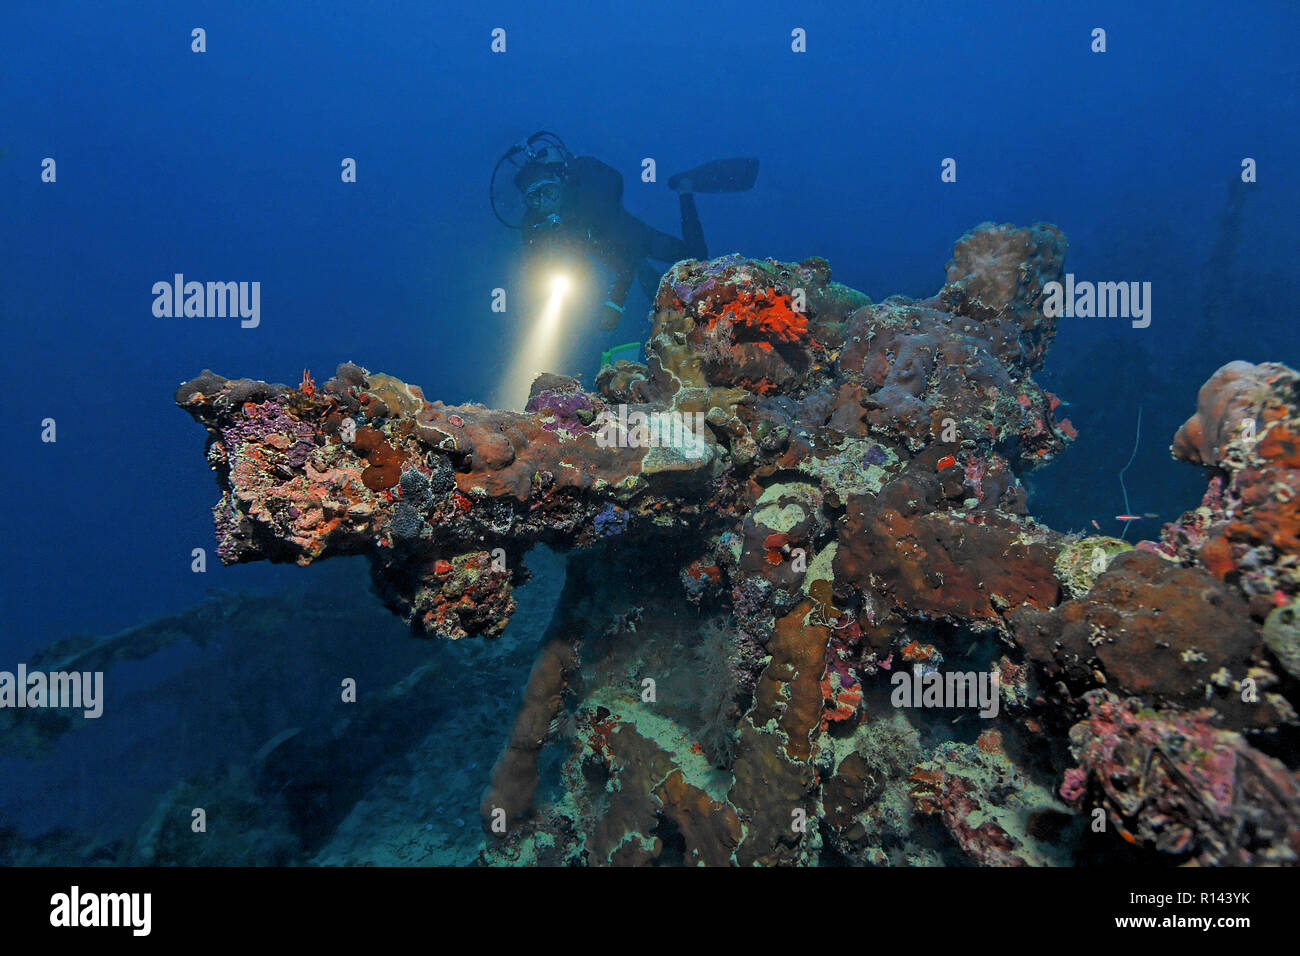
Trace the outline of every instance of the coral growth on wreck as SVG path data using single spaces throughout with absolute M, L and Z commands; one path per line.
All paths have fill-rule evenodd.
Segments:
M 380 598 L 419 634 L 455 638 L 499 635 L 512 612 L 528 549 L 540 542 L 571 553 L 567 585 L 482 798 L 483 858 L 490 863 L 771 865 L 829 863 L 1039 865 L 1137 853 L 1175 863 L 1295 863 L 1300 856 L 1296 774 L 1283 745 L 1294 740 L 1300 571 L 1300 376 L 1283 366 L 1231 363 L 1208 382 L 1173 451 L 1208 470 L 1206 500 L 1139 546 L 1060 534 L 1030 517 L 1019 476 L 1063 455 L 1076 432 L 1035 378 L 1057 330 L 1041 308 L 1043 284 L 1062 278 L 1066 241 L 1055 227 L 984 224 L 960 238 L 935 296 L 875 302 L 832 281 L 825 261 L 681 261 L 662 277 L 644 362 L 606 367 L 591 392 L 561 375 L 539 378 L 523 413 L 427 400 L 419 389 L 348 363 L 324 384 L 302 389 L 204 373 L 177 389 L 176 401 L 209 431 L 208 454 L 222 493 L 214 512 L 221 559 L 310 562 L 345 553 L 367 557 Z M 958 671 L 996 680 L 997 712 L 900 707 L 891 692 L 900 678 L 933 684 Z M 705 427 L 689 441 L 655 441 L 626 429 L 641 416 L 699 416 Z

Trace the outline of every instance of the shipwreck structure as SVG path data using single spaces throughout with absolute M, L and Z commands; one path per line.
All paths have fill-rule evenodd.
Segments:
M 960 238 L 934 297 L 876 302 L 831 280 L 828 263 L 722 259 L 678 262 L 658 287 L 645 365 L 621 361 L 602 369 L 591 391 L 560 375 L 538 377 L 523 412 L 431 401 L 415 386 L 346 362 L 328 382 L 294 387 L 204 373 L 177 388 L 176 402 L 208 430 L 207 454 L 222 492 L 213 514 L 223 561 L 312 562 L 338 555 L 365 555 L 381 599 L 419 635 L 459 640 L 502 633 L 535 544 L 569 552 L 568 580 L 481 801 L 486 861 L 561 864 L 1065 863 L 1137 855 L 1210 864 L 1293 863 L 1300 859 L 1300 792 L 1294 761 L 1300 646 L 1300 375 L 1281 365 L 1229 363 L 1207 383 L 1173 453 L 1208 470 L 1206 499 L 1150 542 L 1060 534 L 1032 519 L 1018 475 L 1057 459 L 1076 435 L 1057 398 L 1033 381 L 1055 337 L 1042 289 L 1062 277 L 1066 242 L 1056 227 L 983 224 Z M 997 677 L 997 717 L 892 706 L 893 675 L 923 680 L 951 669 Z M 705 424 L 664 440 L 647 427 L 658 416 Z

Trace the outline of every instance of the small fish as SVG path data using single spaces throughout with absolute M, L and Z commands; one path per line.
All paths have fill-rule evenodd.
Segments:
M 1115 516 L 1115 520 L 1127 522 L 1142 520 L 1143 516 L 1139 515 L 1123 514 Z
M 1101 530 L 1100 526 L 1094 518 L 1091 522 L 1095 529 L 1099 531 Z

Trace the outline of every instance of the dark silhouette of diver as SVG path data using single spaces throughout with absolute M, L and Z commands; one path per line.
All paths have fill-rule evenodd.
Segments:
M 617 170 L 592 156 L 573 156 L 557 135 L 541 130 L 510 149 L 497 161 L 490 189 L 494 212 L 505 225 L 519 229 L 530 254 L 570 250 L 591 256 L 610 268 L 616 278 L 602 306 L 599 322 L 601 329 L 612 330 L 619 324 L 634 276 L 639 279 L 648 297 L 654 299 L 662 270 L 650 265 L 648 259 L 669 264 L 685 259 L 706 259 L 708 254 L 693 193 L 743 191 L 752 187 L 758 172 L 758 159 L 746 158 L 717 160 L 670 177 L 667 185 L 679 195 L 682 238 L 657 230 L 630 214 L 623 206 L 623 177 Z M 522 202 L 522 212 L 511 216 L 511 201 Z M 510 198 L 507 175 L 517 195 Z

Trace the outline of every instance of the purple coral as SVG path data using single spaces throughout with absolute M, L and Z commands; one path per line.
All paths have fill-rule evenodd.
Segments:
M 716 287 L 716 280 L 712 278 L 707 278 L 696 286 L 692 286 L 691 282 L 681 281 L 673 283 L 672 287 L 674 292 L 683 303 L 689 304 L 702 297 Z
M 313 434 L 311 426 L 287 414 L 283 406 L 273 401 L 268 401 L 261 404 L 250 404 L 245 406 L 243 418 L 237 420 L 222 432 L 222 437 L 229 447 L 234 448 L 249 442 L 262 443 L 270 434 L 281 434 L 300 439 L 310 439 Z
M 595 528 L 598 534 L 603 537 L 615 536 L 620 534 L 626 529 L 629 519 L 629 515 L 627 511 L 611 503 L 606 505 L 602 510 L 595 515 L 594 522 Z
M 597 410 L 590 395 L 586 392 L 550 390 L 536 394 L 528 402 L 525 408 L 526 413 L 536 413 L 542 416 L 541 425 L 544 430 L 553 432 L 562 430 L 572 433 L 590 433 L 597 430 L 597 426 L 589 423 L 593 421 Z M 579 412 L 588 412 L 586 425 L 579 416 Z
M 300 438 L 294 445 L 289 448 L 285 455 L 284 464 L 292 469 L 299 469 L 304 466 L 307 460 L 316 447 L 315 442 L 309 438 Z

